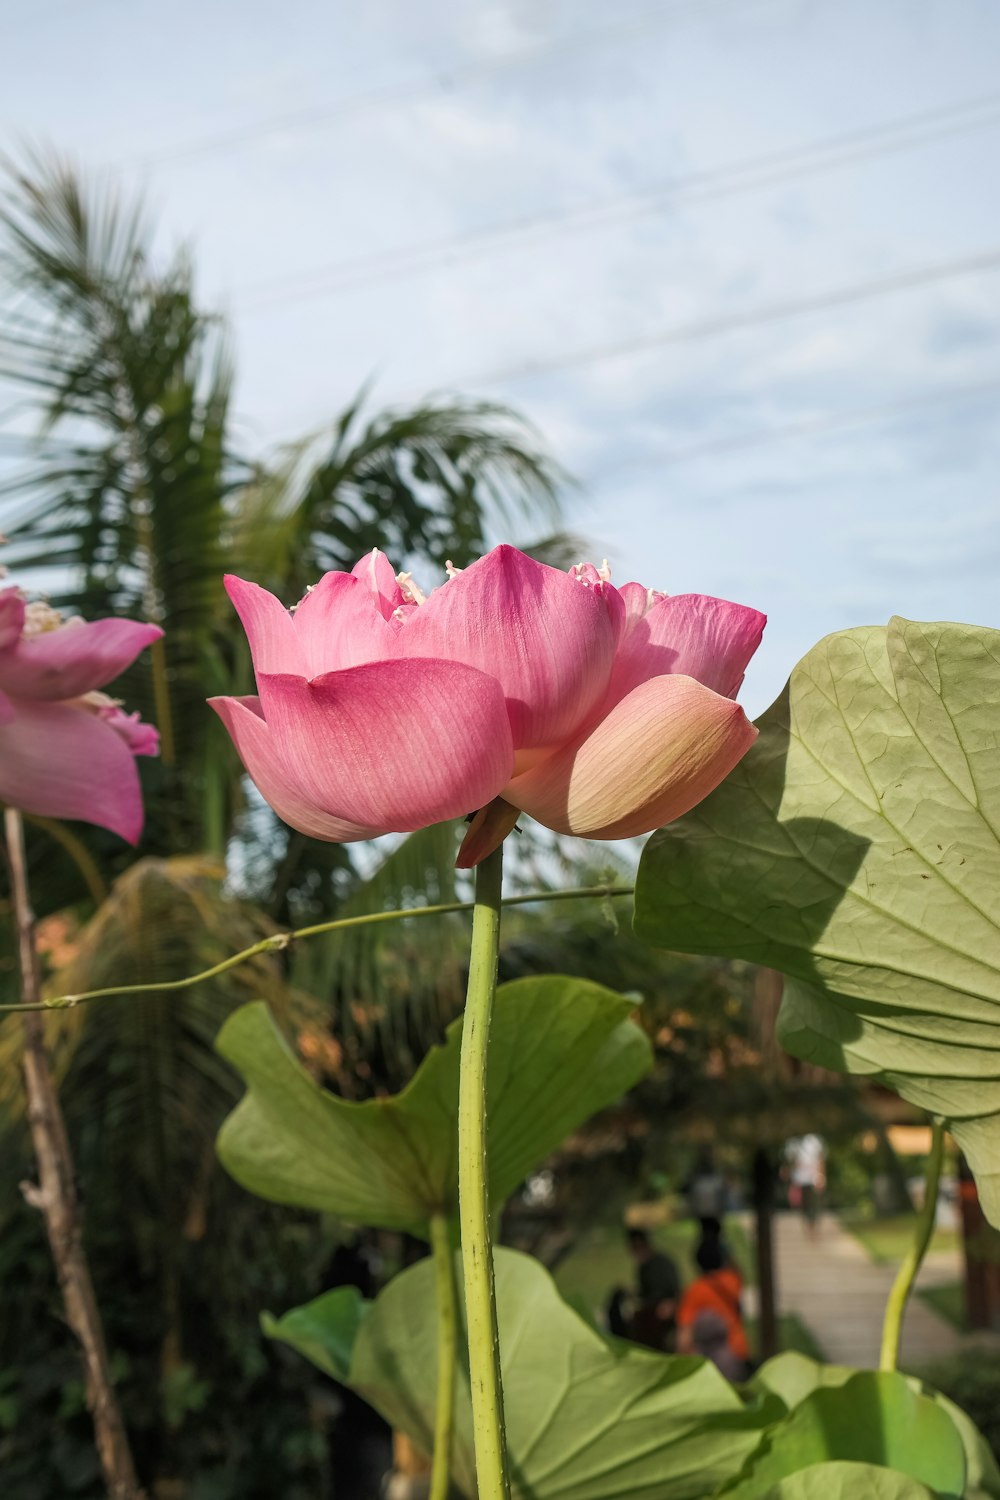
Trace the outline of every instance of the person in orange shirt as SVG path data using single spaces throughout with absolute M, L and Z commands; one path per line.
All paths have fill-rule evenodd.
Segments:
M 742 1279 L 739 1270 L 730 1262 L 719 1231 L 707 1223 L 695 1254 L 696 1262 L 702 1274 L 683 1292 L 677 1311 L 677 1348 L 679 1353 L 696 1353 L 712 1360 L 724 1375 L 735 1381 L 745 1379 L 748 1373 L 749 1350 L 741 1309 Z

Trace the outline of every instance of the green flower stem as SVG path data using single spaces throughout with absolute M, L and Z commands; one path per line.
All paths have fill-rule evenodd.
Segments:
M 174 981 L 108 987 L 80 993 L 46 998 L 30 1004 L 0 1004 L 0 1013 L 68 1009 L 92 1000 L 119 996 L 184 990 L 224 973 L 259 955 L 281 951 L 295 940 L 313 937 L 354 927 L 406 919 L 416 919 L 476 910 L 477 902 L 453 902 L 350 916 L 269 936 L 213 966 L 196 974 Z M 633 895 L 634 887 L 595 886 L 580 888 L 533 892 L 503 899 L 502 906 L 512 906 L 558 900 L 619 898 Z
M 454 1394 L 456 1363 L 456 1303 L 453 1255 L 448 1222 L 444 1214 L 435 1214 L 430 1221 L 430 1238 L 435 1269 L 437 1328 L 437 1381 L 433 1457 L 429 1500 L 448 1500 L 454 1419 Z
M 897 1369 L 904 1315 L 907 1303 L 934 1229 L 944 1146 L 944 1126 L 934 1121 L 932 1129 L 932 1144 L 925 1177 L 924 1201 L 917 1222 L 914 1240 L 902 1262 L 889 1295 L 885 1315 L 879 1369 L 891 1372 Z
M 477 867 L 468 992 L 464 1015 L 461 1047 L 458 1126 L 459 1199 L 472 1413 L 478 1500 L 506 1500 L 509 1495 L 499 1345 L 496 1312 L 487 1161 L 487 1053 L 492 1009 L 497 983 L 501 898 L 502 844 Z

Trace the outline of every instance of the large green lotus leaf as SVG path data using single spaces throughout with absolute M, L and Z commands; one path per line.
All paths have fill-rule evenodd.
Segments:
M 785 1352 L 765 1362 L 748 1383 L 747 1390 L 761 1395 L 769 1393 L 780 1398 L 788 1409 L 796 1407 L 818 1389 L 844 1386 L 857 1372 L 850 1368 L 820 1363 L 796 1352 Z M 905 1376 L 907 1384 L 914 1393 L 926 1396 L 945 1412 L 957 1432 L 965 1453 L 966 1469 L 964 1500 L 1000 1500 L 1000 1469 L 987 1442 L 968 1416 L 950 1400 L 915 1377 Z
M 924 1391 L 947 1415 L 953 1424 L 964 1447 L 966 1460 L 966 1481 L 963 1500 L 1000 1500 L 1000 1467 L 987 1440 L 964 1411 L 943 1395 L 924 1386 Z
M 937 1500 L 932 1490 L 907 1475 L 871 1465 L 853 1462 L 831 1462 L 812 1466 L 779 1481 L 767 1491 L 762 1500 Z
M 948 1413 L 931 1399 L 919 1393 L 905 1376 L 895 1373 L 866 1371 L 855 1373 L 841 1385 L 821 1386 L 792 1408 L 787 1417 L 768 1432 L 749 1461 L 745 1475 L 725 1492 L 735 1500 L 765 1500 L 777 1483 L 815 1465 L 838 1461 L 875 1465 L 907 1475 L 946 1500 L 964 1500 L 967 1465 L 963 1441 Z
M 300 1307 L 292 1310 L 278 1320 L 265 1311 L 261 1316 L 262 1331 L 268 1336 L 290 1344 L 327 1374 L 342 1383 L 348 1383 L 352 1354 L 359 1330 L 373 1304 L 366 1301 L 356 1287 L 339 1287 Z
M 826 1364 L 794 1351 L 786 1351 L 768 1360 L 757 1369 L 746 1385 L 749 1390 L 763 1394 L 770 1393 L 779 1397 L 788 1409 L 795 1408 L 818 1388 L 843 1386 L 856 1372 L 853 1368 Z
M 454 1213 L 457 1199 L 456 1134 L 461 1018 L 449 1026 L 445 1046 L 432 1048 L 409 1085 L 398 1096 L 355 1103 L 342 1100 L 320 1087 L 297 1061 L 265 1006 L 257 1001 L 232 1014 L 220 1032 L 217 1047 L 247 1080 L 248 1092 L 222 1125 L 216 1148 L 224 1166 L 245 1188 L 273 1201 L 331 1212 L 360 1223 L 426 1235 L 428 1218 L 435 1212 Z M 500 987 L 496 999 L 488 1063 L 489 1161 L 491 1195 L 497 1204 L 577 1126 L 630 1088 L 651 1066 L 651 1049 L 641 1029 L 629 1017 L 635 1002 L 587 980 L 558 976 L 518 979 Z
M 970 1158 L 989 1216 L 1000 1224 L 1000 736 L 1000 633 L 984 628 L 892 620 L 888 627 L 856 629 L 827 637 L 797 665 L 782 696 L 760 720 L 760 738 L 741 764 L 696 810 L 650 839 L 640 864 L 635 927 L 647 940 L 675 949 L 739 957 L 778 968 L 790 977 L 778 1026 L 783 1044 L 797 1055 L 835 1069 L 874 1076 L 948 1122 Z
M 740 1470 L 776 1403 L 746 1405 L 712 1364 L 698 1359 L 663 1356 L 634 1346 L 611 1344 L 562 1301 L 549 1274 L 532 1257 L 501 1249 L 496 1256 L 498 1319 L 513 1500 L 607 1500 L 625 1496 L 648 1500 L 690 1500 L 707 1495 Z M 358 1328 L 347 1382 L 427 1453 L 432 1447 L 436 1362 L 433 1266 L 426 1260 L 400 1275 L 380 1294 Z M 347 1312 L 340 1293 L 332 1293 L 265 1325 L 267 1331 L 293 1345 L 322 1368 L 330 1369 L 328 1350 L 339 1343 Z M 457 1384 L 453 1479 L 468 1497 L 476 1492 L 467 1370 L 462 1366 Z

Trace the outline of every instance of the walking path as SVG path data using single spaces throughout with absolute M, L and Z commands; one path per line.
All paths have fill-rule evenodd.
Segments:
M 795 1315 L 812 1333 L 828 1362 L 861 1367 L 877 1367 L 886 1299 L 896 1273 L 896 1266 L 874 1264 L 864 1246 L 829 1216 L 822 1217 L 814 1235 L 810 1235 L 800 1214 L 777 1214 L 773 1221 L 778 1309 Z M 920 1297 L 912 1295 L 905 1314 L 900 1363 L 903 1369 L 915 1369 L 958 1353 L 970 1342 Z M 916 1284 L 924 1287 L 958 1281 L 963 1273 L 958 1252 L 931 1252 L 925 1259 Z

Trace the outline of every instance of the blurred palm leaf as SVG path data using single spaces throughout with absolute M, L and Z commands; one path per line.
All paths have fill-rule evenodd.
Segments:
M 55 605 L 91 616 L 113 613 L 152 618 L 167 634 L 122 681 L 129 701 L 162 730 L 162 764 L 150 772 L 157 843 L 179 849 L 208 845 L 221 853 L 223 846 L 220 737 L 202 703 L 207 693 L 224 690 L 233 676 L 218 587 L 226 548 L 229 497 L 245 472 L 228 449 L 227 426 L 232 373 L 222 328 L 195 307 L 191 266 L 183 253 L 154 275 L 148 252 L 152 229 L 140 205 L 124 204 L 107 192 L 88 192 L 68 165 L 36 158 L 11 179 L 0 206 L 0 272 L 7 289 L 0 343 L 0 375 L 29 396 L 26 405 L 46 440 L 5 482 L 13 564 L 29 576 L 43 571 Z
M 469 933 L 469 916 L 457 913 L 416 921 L 355 927 L 300 944 L 293 952 L 291 974 L 296 985 L 329 1003 L 331 1027 L 345 1049 L 354 1076 L 356 1093 L 368 1093 L 375 1087 L 399 1088 L 409 1079 L 428 1047 L 442 1037 L 446 1025 L 460 1009 L 464 999 Z M 453 868 L 459 835 L 455 824 L 446 822 L 407 836 L 371 865 L 337 909 L 341 917 L 470 899 L 472 886 Z
M 88 188 L 65 162 L 36 155 L 12 170 L 0 206 L 0 274 L 7 289 L 0 328 L 0 375 L 19 393 L 18 426 L 33 418 L 38 441 L 24 441 L 24 458 L 1 487 L 12 564 L 44 580 L 56 605 L 88 615 L 119 613 L 154 618 L 167 634 L 122 681 L 122 693 L 162 730 L 162 760 L 143 767 L 149 810 L 148 846 L 178 852 L 204 847 L 222 855 L 240 804 L 240 763 L 203 699 L 214 693 L 248 691 L 250 663 L 220 585 L 226 568 L 253 576 L 292 603 L 327 568 L 345 568 L 375 545 L 399 562 L 464 565 L 486 548 L 491 530 L 526 526 L 547 536 L 535 549 L 554 562 L 579 553 L 578 540 L 559 532 L 558 490 L 565 478 L 528 424 L 503 406 L 458 400 L 427 401 L 412 408 L 367 413 L 364 391 L 335 422 L 332 435 L 291 445 L 272 463 L 250 464 L 236 455 L 230 435 L 231 368 L 224 327 L 196 306 L 190 260 L 183 254 L 154 265 L 151 224 L 140 205 L 119 199 L 105 187 Z M 287 838 L 265 814 L 245 826 L 243 858 L 263 865 L 279 888 L 278 913 L 298 890 L 332 899 L 349 857 Z M 268 856 L 272 848 L 281 850 L 281 869 Z
M 239 515 L 237 551 L 257 560 L 257 580 L 295 599 L 326 570 L 348 568 L 375 545 L 387 553 L 399 567 L 422 559 L 442 572 L 447 559 L 462 567 L 486 550 L 490 528 L 512 533 L 527 523 L 548 530 L 559 522 L 558 490 L 567 478 L 545 452 L 531 426 L 503 405 L 454 399 L 366 414 L 364 390 L 335 423 L 332 436 L 317 435 L 285 448 L 275 465 L 260 471 L 244 493 Z
M 165 1219 L 184 1220 L 178 1210 L 191 1193 L 190 1162 L 211 1146 L 216 1126 L 237 1092 L 232 1073 L 214 1053 L 214 1034 L 232 1009 L 250 998 L 265 998 L 290 1026 L 315 1019 L 316 1007 L 289 985 L 276 958 L 261 956 L 211 981 L 172 994 L 130 995 L 52 1013 L 47 1019 L 48 1038 L 62 1082 L 62 1099 L 72 1136 L 85 1159 L 99 1159 L 123 1222 L 152 1211 L 158 1200 Z M 50 993 L 76 993 L 109 986 L 166 982 L 199 972 L 273 931 L 268 919 L 224 894 L 222 869 L 201 857 L 139 860 L 120 878 L 92 920 L 81 928 L 69 918 L 50 919 L 43 929 L 41 949 L 60 962 L 47 986 Z M 20 1030 L 12 1016 L 0 1028 L 0 1067 L 6 1086 L 0 1101 L 8 1127 L 19 1117 L 20 1091 L 9 1086 L 18 1074 L 12 1064 L 20 1045 Z

